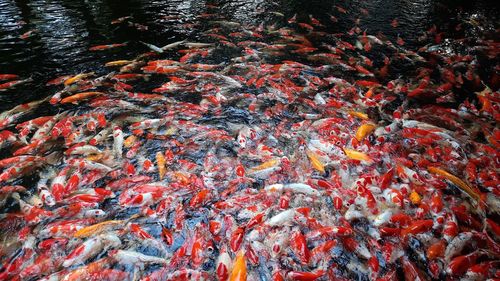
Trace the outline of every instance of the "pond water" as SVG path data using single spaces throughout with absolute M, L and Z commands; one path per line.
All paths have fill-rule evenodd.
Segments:
M 59 75 L 101 70 L 104 62 L 130 56 L 147 50 L 139 41 L 151 43 L 160 46 L 187 38 L 196 38 L 191 29 L 185 25 L 194 21 L 197 15 L 206 11 L 205 1 L 141 1 L 137 0 L 115 1 L 64 1 L 60 0 L 44 1 L 0 0 L 0 72 L 18 74 L 24 77 L 33 77 L 35 82 L 11 94 L 1 96 L 0 110 L 4 110 L 17 104 L 38 98 L 49 94 L 44 83 Z M 483 28 L 494 30 L 494 25 L 497 21 L 498 7 L 494 1 L 437 1 L 419 0 L 407 1 L 401 0 L 373 1 L 330 1 L 312 0 L 310 1 L 213 1 L 220 6 L 221 15 L 230 20 L 252 24 L 263 22 L 267 24 L 282 24 L 296 13 L 299 19 L 304 19 L 310 14 L 325 24 L 325 30 L 329 32 L 348 32 L 359 18 L 359 27 L 371 34 L 382 33 L 393 40 L 399 35 L 409 44 L 418 45 L 417 38 L 426 30 L 436 25 L 448 36 L 464 36 L 463 32 L 458 32 L 453 29 L 465 18 L 472 17 L 482 22 Z M 91 46 L 97 45 L 128 42 L 128 47 L 105 53 L 88 52 Z M 112 20 L 129 15 L 133 17 L 119 24 L 111 24 Z M 395 18 L 400 24 L 395 28 L 390 24 Z M 332 22 L 330 15 L 334 15 L 338 22 Z M 338 7 L 345 9 L 346 13 L 339 12 Z M 367 12 L 369 16 L 364 16 L 362 12 Z M 474 32 L 467 36 L 477 36 Z

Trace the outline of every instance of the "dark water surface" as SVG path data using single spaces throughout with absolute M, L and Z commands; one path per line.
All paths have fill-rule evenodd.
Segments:
M 134 0 L 116 1 L 94 0 L 81 1 L 47 0 L 24 1 L 18 0 L 0 0 L 0 73 L 14 73 L 24 78 L 32 77 L 35 82 L 1 95 L 0 110 L 8 109 L 15 105 L 49 95 L 49 90 L 44 83 L 59 75 L 93 71 L 103 71 L 103 63 L 112 60 L 129 58 L 147 50 L 139 41 L 151 43 L 160 46 L 186 38 L 196 38 L 196 34 L 192 34 L 189 24 L 195 20 L 197 15 L 205 12 L 205 1 L 148 1 Z M 252 24 L 266 23 L 280 25 L 296 13 L 297 19 L 306 18 L 310 13 L 327 25 L 324 30 L 331 32 L 347 32 L 357 23 L 361 29 L 373 34 L 380 32 L 394 40 L 398 35 L 410 45 L 418 45 L 417 38 L 434 24 L 448 36 L 454 36 L 454 27 L 467 17 L 481 23 L 481 30 L 469 30 L 470 34 L 457 33 L 457 37 L 474 36 L 474 32 L 495 31 L 498 8 L 494 1 L 432 1 L 424 0 L 400 1 L 396 0 L 344 1 L 266 1 L 213 1 L 219 5 L 224 16 L 229 20 Z M 129 46 L 104 52 L 89 52 L 89 47 L 96 45 L 127 42 Z M 113 20 L 126 16 L 132 17 L 118 24 L 110 24 Z M 394 18 L 398 19 L 399 26 L 395 28 L 390 24 Z M 330 20 L 331 15 L 339 20 L 335 23 Z M 368 12 L 368 16 L 361 14 Z

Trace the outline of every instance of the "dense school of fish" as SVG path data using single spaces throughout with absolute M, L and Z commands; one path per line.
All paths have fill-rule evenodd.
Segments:
M 478 57 L 498 58 L 498 43 L 479 39 L 473 42 L 445 40 L 435 27 L 421 35 L 429 44 L 412 52 L 400 37 L 394 44 L 381 36 L 367 35 L 357 27 L 344 34 L 325 33 L 322 23 L 313 17 L 290 17 L 282 27 L 270 25 L 250 26 L 218 18 L 216 6 L 208 6 L 214 14 L 203 14 L 190 27 L 200 29 L 200 39 L 179 41 L 163 47 L 141 42 L 153 51 L 131 59 L 108 62 L 109 73 L 100 77 L 91 72 L 60 77 L 47 83 L 54 88 L 54 96 L 15 107 L 0 114 L 0 145 L 3 157 L 0 161 L 0 229 L 0 280 L 401 280 L 481 280 L 500 277 L 499 166 L 500 119 L 497 64 L 487 81 L 480 79 Z M 6 91 L 29 80 L 5 73 L 0 89 Z M 58 114 L 33 117 L 38 108 L 50 104 Z M 91 47 L 91 51 L 103 51 L 127 45 L 123 43 Z M 112 22 L 128 21 L 129 16 Z

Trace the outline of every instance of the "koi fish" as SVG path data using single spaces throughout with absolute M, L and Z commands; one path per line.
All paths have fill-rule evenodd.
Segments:
M 33 82 L 33 79 L 29 78 L 27 79 L 19 80 L 9 81 L 11 82 L 6 82 L 2 84 L 0 84 L 0 92 L 6 91 L 21 85 Z
M 164 156 L 163 153 L 159 152 L 157 152 L 156 157 L 156 159 L 158 170 L 160 180 L 162 180 L 164 177 L 166 173 L 166 161 Z
M 0 80 L 14 80 L 19 78 L 19 76 L 14 74 L 0 74 Z
M 82 73 L 69 78 L 68 79 L 64 81 L 64 85 L 67 86 L 82 80 L 83 79 L 87 79 L 85 78 L 91 77 L 96 74 L 93 72 L 89 72 L 91 73 Z
M 130 64 L 134 62 L 135 61 L 125 60 L 119 60 L 115 61 L 108 62 L 104 65 L 107 67 L 121 66 Z
M 479 202 L 481 201 L 481 196 L 466 183 L 457 177 L 442 169 L 435 167 L 428 167 L 428 171 L 431 173 L 436 174 L 442 176 L 450 181 L 457 186 L 463 191 L 466 193 L 472 198 Z
M 230 275 L 229 280 L 232 281 L 246 281 L 247 279 L 247 268 L 245 255 L 243 251 L 240 251 L 237 255 L 233 263 L 233 268 Z
M 374 124 L 370 123 L 365 123 L 358 128 L 356 132 L 355 137 L 358 141 L 361 141 L 368 135 L 376 129 L 376 127 Z
M 343 148 L 344 151 L 346 156 L 351 159 L 361 161 L 371 162 L 371 158 L 369 156 L 364 153 L 354 150 L 347 148 Z
M 325 172 L 324 165 L 316 154 L 312 151 L 309 151 L 309 149 L 306 153 L 310 160 L 313 167 L 313 168 L 322 173 L 324 173 Z
M 120 47 L 123 47 L 127 45 L 126 43 L 114 43 L 116 44 L 100 45 L 94 46 L 89 48 L 89 51 L 100 51 L 107 50 Z
M 60 102 L 62 104 L 72 103 L 76 103 L 79 101 L 104 94 L 103 92 L 82 92 L 62 99 Z
M 77 238 L 83 238 L 102 233 L 109 231 L 109 230 L 123 225 L 124 221 L 120 220 L 109 220 L 111 221 L 106 221 L 86 227 L 81 229 L 74 233 L 74 237 Z

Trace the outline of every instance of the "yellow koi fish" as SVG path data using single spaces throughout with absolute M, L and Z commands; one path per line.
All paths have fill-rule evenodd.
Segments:
M 131 135 L 125 139 L 124 142 L 124 147 L 129 148 L 133 146 L 136 142 L 137 141 L 137 137 L 135 135 Z
M 158 169 L 160 179 L 161 181 L 164 177 L 166 173 L 166 161 L 164 156 L 162 152 L 157 152 L 156 157 L 156 158 Z
M 266 169 L 276 166 L 279 162 L 279 160 L 277 159 L 272 159 L 270 160 L 265 162 L 257 166 L 250 169 L 250 172 L 257 172 Z
M 116 61 L 112 61 L 105 64 L 106 67 L 110 67 L 119 66 L 127 65 L 131 63 L 133 63 L 133 61 L 127 60 L 118 60 Z
M 81 229 L 74 233 L 74 237 L 77 238 L 83 238 L 95 235 L 109 231 L 114 228 L 123 224 L 125 222 L 122 220 L 108 220 L 110 221 L 106 221 L 89 226 Z
M 77 82 L 81 80 L 91 76 L 94 75 L 94 72 L 89 72 L 91 73 L 82 73 L 72 77 L 64 81 L 64 85 L 67 86 Z
M 362 141 L 365 137 L 375 130 L 376 126 L 375 124 L 371 123 L 365 123 L 358 128 L 356 132 L 355 137 L 358 141 Z
M 92 161 L 98 161 L 102 159 L 104 155 L 103 153 L 99 153 L 97 154 L 92 154 L 86 157 L 87 160 Z
M 347 157 L 354 160 L 365 161 L 370 162 L 371 160 L 371 159 L 367 154 L 354 150 L 346 148 L 343 148 L 344 151 Z
M 246 281 L 247 279 L 247 274 L 246 261 L 245 256 L 243 251 L 240 251 L 236 257 L 235 259 L 233 268 L 230 277 L 229 281 Z
M 436 174 L 442 176 L 450 181 L 461 189 L 474 199 L 479 202 L 481 199 L 479 194 L 475 191 L 466 183 L 459 178 L 448 172 L 442 169 L 435 167 L 428 167 L 428 171 L 431 173 Z
M 306 153 L 313 167 L 313 168 L 322 173 L 325 173 L 324 165 L 319 158 L 317 154 L 312 151 L 308 150 L 307 149 Z
M 369 118 L 367 114 L 365 113 L 360 112 L 356 111 L 350 111 L 348 112 L 351 116 L 356 117 L 357 117 L 364 120 L 368 120 Z
M 412 191 L 409 196 L 410 201 L 415 205 L 419 205 L 421 202 L 421 197 L 416 191 Z

